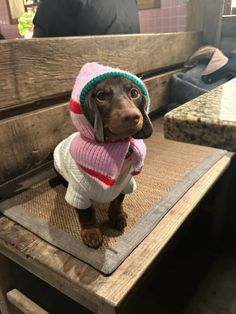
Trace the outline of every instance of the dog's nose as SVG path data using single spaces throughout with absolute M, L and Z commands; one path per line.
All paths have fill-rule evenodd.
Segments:
M 138 124 L 140 119 L 140 115 L 138 113 L 134 112 L 128 112 L 124 114 L 123 114 L 122 118 L 123 122 L 129 123 L 133 125 L 137 125 Z

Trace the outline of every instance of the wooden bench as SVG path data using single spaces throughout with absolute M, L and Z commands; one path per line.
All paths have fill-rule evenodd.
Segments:
M 183 63 L 202 43 L 200 33 L 192 32 L 188 33 L 132 35 L 22 40 L 11 40 L 0 43 L 0 112 L 2 119 L 0 125 L 0 145 L 1 149 L 0 162 L 0 193 L 23 178 L 30 179 L 31 175 L 51 163 L 53 150 L 57 143 L 74 130 L 69 117 L 68 102 L 74 81 L 81 66 L 87 62 L 94 61 L 113 66 L 117 66 L 142 76 L 149 90 L 151 99 L 151 117 L 157 112 L 164 111 L 168 102 L 168 82 L 172 74 L 181 69 Z M 24 313 L 46 313 L 38 305 L 15 289 L 10 260 L 16 263 L 90 310 L 97 313 L 115 313 L 121 310 L 127 313 L 123 307 L 136 286 L 141 283 L 146 274 L 155 264 L 164 248 L 196 206 L 210 190 L 227 171 L 231 157 L 226 155 L 205 173 L 171 209 L 155 228 L 110 276 L 105 276 L 90 266 L 49 244 L 34 234 L 4 216 L 0 216 L 0 307 L 2 314 L 13 313 L 15 308 Z M 216 216 L 222 214 L 222 208 L 214 211 Z M 215 202 L 219 203 L 219 193 Z

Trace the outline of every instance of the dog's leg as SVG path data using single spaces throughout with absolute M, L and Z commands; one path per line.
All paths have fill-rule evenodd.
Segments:
M 92 248 L 97 248 L 102 244 L 103 240 L 102 234 L 97 222 L 95 214 L 95 210 L 91 207 L 90 208 L 81 210 L 77 209 L 78 214 L 81 227 L 81 236 L 84 243 L 88 246 Z
M 120 194 L 116 199 L 111 202 L 108 212 L 108 215 L 113 227 L 116 229 L 120 230 L 124 229 L 127 225 L 126 218 L 127 220 L 127 214 L 124 212 L 123 207 L 123 201 L 125 196 L 124 194 Z

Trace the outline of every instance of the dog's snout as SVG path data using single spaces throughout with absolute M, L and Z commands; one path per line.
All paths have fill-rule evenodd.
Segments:
M 132 111 L 128 111 L 124 113 L 123 114 L 121 118 L 123 122 L 128 123 L 133 125 L 137 125 L 139 122 L 140 118 L 140 114 L 136 113 L 138 112 Z

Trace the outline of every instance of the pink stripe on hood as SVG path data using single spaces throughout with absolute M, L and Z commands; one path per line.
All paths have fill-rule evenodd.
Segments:
M 115 183 L 119 175 L 129 148 L 132 148 L 132 153 L 129 158 L 131 160 L 132 168 L 132 172 L 139 173 L 142 169 L 146 153 L 146 147 L 143 140 L 138 140 L 131 138 L 129 140 L 125 141 L 97 143 L 95 139 L 94 129 L 90 122 L 87 119 L 85 115 L 78 110 L 77 114 L 75 109 L 73 113 L 71 110 L 71 117 L 74 124 L 79 132 L 72 141 L 70 148 L 70 152 L 72 157 L 79 166 L 91 177 L 99 183 L 105 190 Z M 94 63 L 90 63 L 83 66 L 76 80 L 72 93 L 73 106 L 76 106 L 75 102 L 79 104 L 81 91 L 86 84 L 97 76 L 103 73 L 114 71 L 114 69 Z

